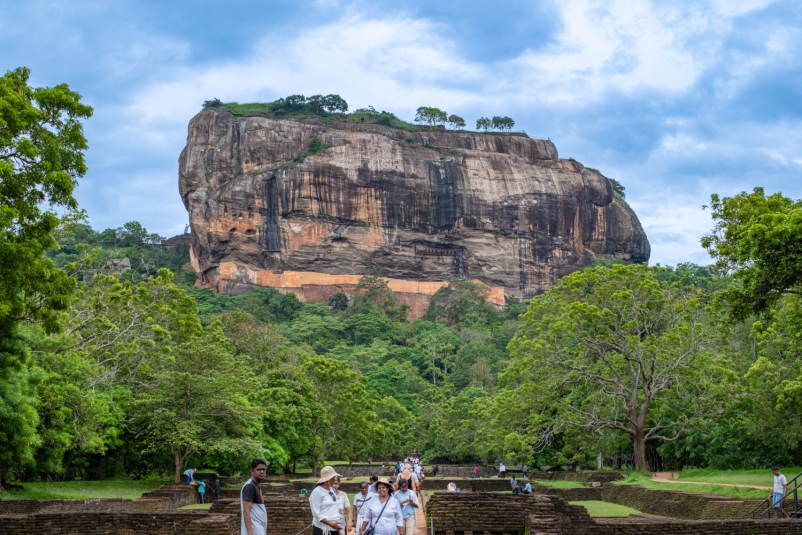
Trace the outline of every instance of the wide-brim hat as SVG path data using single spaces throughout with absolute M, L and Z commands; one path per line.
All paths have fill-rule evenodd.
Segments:
M 338 474 L 332 466 L 324 466 L 321 471 L 321 475 L 319 479 L 316 484 L 321 484 L 326 482 L 330 480 L 335 477 L 343 477 L 339 474 Z
M 394 490 L 393 485 L 389 482 L 387 478 L 380 478 L 376 483 L 376 488 L 378 489 L 378 484 L 383 484 L 387 486 L 389 495 L 390 494 L 392 494 Z

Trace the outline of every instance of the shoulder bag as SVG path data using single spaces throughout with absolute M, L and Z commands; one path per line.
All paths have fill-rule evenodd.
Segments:
M 392 498 L 392 496 L 388 496 L 388 500 L 385 503 L 380 513 L 376 519 L 365 531 L 363 535 L 375 535 L 375 526 L 380 519 L 387 505 Z

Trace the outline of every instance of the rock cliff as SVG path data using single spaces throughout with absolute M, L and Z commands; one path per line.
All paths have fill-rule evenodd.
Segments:
M 403 298 L 419 311 L 441 284 L 454 276 L 482 281 L 494 289 L 490 298 L 503 306 L 504 297 L 525 298 L 548 289 L 557 279 L 599 258 L 646 262 L 651 248 L 633 210 L 615 198 L 610 181 L 573 160 L 562 160 L 552 142 L 514 135 L 469 133 L 437 129 L 409 132 L 377 124 L 352 123 L 342 120 L 236 117 L 225 111 L 205 110 L 190 120 L 187 143 L 179 159 L 179 188 L 192 227 L 192 264 L 206 282 L 226 293 L 237 293 L 257 284 L 295 291 L 301 299 L 323 299 L 332 293 L 352 289 L 359 277 L 377 268 Z

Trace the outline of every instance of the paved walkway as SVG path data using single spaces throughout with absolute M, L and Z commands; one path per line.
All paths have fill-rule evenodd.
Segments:
M 677 474 L 672 472 L 657 472 L 652 474 L 652 481 L 664 483 L 686 484 L 707 485 L 716 485 L 732 487 L 751 488 L 761 490 L 771 490 L 773 487 L 736 484 L 713 483 L 705 482 L 698 482 L 682 480 L 677 479 Z
M 416 530 L 414 535 L 427 535 L 428 529 L 426 522 L 425 513 L 423 507 L 421 507 L 418 509 Z M 419 497 L 419 501 L 421 501 L 420 496 Z M 411 535 L 410 533 L 406 535 Z

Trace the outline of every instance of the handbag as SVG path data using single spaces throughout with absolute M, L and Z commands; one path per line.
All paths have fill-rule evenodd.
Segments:
M 388 499 L 385 503 L 380 513 L 374 523 L 371 524 L 365 531 L 363 535 L 375 535 L 375 526 L 380 519 L 387 505 L 392 497 L 388 495 Z

